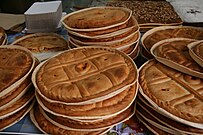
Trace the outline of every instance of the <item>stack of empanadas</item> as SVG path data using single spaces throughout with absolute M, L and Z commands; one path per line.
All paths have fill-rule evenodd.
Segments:
M 130 57 L 118 50 L 104 47 L 81 47 L 66 51 L 42 63 L 34 70 L 32 78 L 36 91 L 36 96 L 38 104 L 31 113 L 31 119 L 42 132 L 50 134 L 102 134 L 109 130 L 113 126 L 118 124 L 130 118 L 134 113 L 134 100 L 137 94 L 138 86 L 137 80 L 138 78 L 138 72 L 136 66 Z
M 71 48 L 77 47 L 88 46 L 101 46 L 114 48 L 122 51 L 129 55 L 131 58 L 135 59 L 137 56 L 139 52 L 139 48 L 138 41 L 140 37 L 139 27 L 137 22 L 134 16 L 132 16 L 132 11 L 126 8 L 116 7 L 91 7 L 93 8 L 89 8 L 77 11 L 67 15 L 62 20 L 63 25 L 65 26 L 68 31 L 69 41 Z
M 195 134 L 199 134 L 197 135 L 203 134 L 203 80 L 199 78 L 186 74 L 182 73 L 167 66 L 155 60 L 150 60 L 143 65 L 140 69 L 139 76 L 140 91 L 139 95 L 137 99 L 137 110 L 136 114 L 139 120 L 147 126 L 153 133 L 158 134 L 190 134 L 194 135 Z
M 34 68 L 38 63 L 32 55 L 30 51 L 24 48 L 17 46 L 9 45 L 11 46 L 4 46 L 0 47 L 0 101 L 0 130 L 3 130 L 8 127 L 14 124 L 23 118 L 29 111 L 33 105 L 34 103 L 33 99 L 34 97 L 34 88 L 35 87 L 31 88 L 32 81 L 31 83 L 31 75 L 32 71 Z

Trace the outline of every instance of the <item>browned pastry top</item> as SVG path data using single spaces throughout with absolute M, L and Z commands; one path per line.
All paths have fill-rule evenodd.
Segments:
M 154 49 L 154 53 L 156 56 L 170 60 L 176 63 L 186 67 L 193 70 L 200 72 L 203 72 L 203 69 L 190 57 L 189 53 L 189 49 L 187 47 L 188 44 L 194 41 L 192 40 L 186 39 L 184 40 L 176 40 L 168 42 L 167 41 L 159 45 Z
M 181 118 L 192 122 L 203 123 L 203 80 L 192 76 L 181 73 L 166 66 L 154 60 L 152 60 L 148 62 L 140 69 L 139 79 L 139 83 L 145 95 L 148 97 L 156 104 L 161 108 L 165 109 L 168 112 L 176 116 Z
M 87 10 L 85 10 L 81 12 L 77 12 L 69 16 L 63 20 L 65 24 L 71 28 L 85 29 L 92 28 L 99 28 L 109 26 L 127 21 L 130 15 L 130 13 L 126 11 L 119 8 L 111 8 L 106 7 L 102 8 L 94 8 Z
M 20 79 L 29 71 L 33 63 L 33 60 L 31 56 L 28 52 L 19 49 L 9 48 L 0 48 L 0 85 L 0 92 L 1 92 Z
M 87 101 L 87 100 L 104 96 L 118 90 L 123 87 L 131 85 L 135 83 L 137 76 L 137 70 L 132 60 L 123 53 L 117 50 L 108 48 L 98 47 L 85 47 L 83 48 L 73 49 L 65 52 L 49 60 L 41 66 L 36 75 L 36 83 L 39 90 L 43 95 L 50 99 L 60 101 L 68 102 Z
M 62 37 L 57 34 L 51 33 L 38 33 L 36 34 L 32 34 L 24 36 L 17 40 L 12 43 L 12 44 L 22 46 L 26 48 L 35 53 L 43 52 L 60 51 L 68 49 L 68 43 Z
M 153 45 L 159 41 L 170 38 L 176 38 L 180 37 L 185 38 L 197 39 L 199 40 L 203 39 L 203 29 L 197 29 L 193 27 L 165 27 L 165 30 L 164 27 L 160 27 L 160 29 L 159 31 L 156 27 L 157 31 L 153 32 L 146 37 L 143 41 L 143 43 L 147 50 L 150 50 Z
M 107 2 L 107 6 L 125 7 L 130 9 L 132 10 L 132 14 L 134 15 L 138 22 L 138 24 L 149 24 L 147 23 L 154 24 L 163 24 L 178 23 L 182 23 L 182 21 L 181 19 L 170 4 L 169 2 L 163 1 L 114 1 L 112 2 Z
M 203 42 L 199 43 L 198 45 L 194 45 L 196 46 L 193 48 L 194 53 L 203 60 Z

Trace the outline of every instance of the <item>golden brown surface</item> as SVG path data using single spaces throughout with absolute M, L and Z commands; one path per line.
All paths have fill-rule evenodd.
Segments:
M 133 85 L 132 87 L 127 89 L 119 94 L 109 99 L 102 101 L 86 105 L 76 105 L 78 106 L 65 105 L 57 103 L 52 103 L 48 102 L 41 97 L 40 96 L 38 93 L 37 96 L 40 99 L 44 106 L 45 106 L 50 110 L 56 113 L 62 114 L 68 116 L 77 116 L 84 117 L 93 116 L 95 117 L 109 115 L 122 111 L 132 103 L 136 95 L 137 91 L 137 86 L 135 86 Z
M 29 71 L 32 65 L 33 61 L 31 55 L 26 52 L 22 50 L 17 49 L 5 48 L 0 48 L 0 84 L 0 92 L 1 92 L 20 79 Z
M 7 94 L 1 97 L 0 98 L 1 103 L 0 101 L 0 107 L 6 104 L 18 96 L 31 82 L 32 81 L 28 78 L 26 79 L 25 80 L 25 81 L 16 88 Z
M 177 130 L 185 132 L 200 134 L 200 133 L 203 134 L 203 130 L 180 123 L 162 115 L 156 111 L 156 109 L 151 106 L 148 102 L 146 102 L 147 100 L 142 97 L 142 98 L 141 100 L 139 95 L 139 99 L 137 101 L 137 110 L 148 119 L 149 119 L 166 127 L 174 130 Z
M 48 134 L 61 135 L 95 135 L 100 134 L 106 130 L 108 129 L 106 129 L 98 131 L 90 132 L 86 131 L 82 131 L 68 130 L 61 128 L 53 124 L 45 118 L 39 109 L 37 105 L 34 110 L 34 117 L 37 123 L 42 130 Z
M 119 8 L 109 8 L 106 7 L 102 8 L 95 8 L 88 10 L 83 11 L 78 13 L 75 13 L 69 16 L 62 21 L 68 26 L 72 28 L 84 29 L 95 28 L 99 28 L 109 26 L 127 21 L 130 15 L 130 13 L 126 11 Z
M 203 60 L 203 42 L 200 43 L 193 48 L 194 53 Z
M 164 58 L 171 61 L 186 67 L 192 70 L 200 72 L 203 72 L 203 69 L 190 57 L 189 53 L 189 49 L 187 47 L 188 44 L 194 42 L 188 39 L 184 39 L 186 40 L 175 40 L 167 41 L 163 43 L 158 45 L 154 50 L 154 54 L 159 57 Z
M 110 1 L 112 2 L 107 2 L 107 6 L 125 7 L 131 9 L 133 14 L 138 22 L 138 24 L 159 24 L 171 24 L 176 23 L 181 24 L 182 22 L 181 18 L 178 15 L 170 4 L 169 2 L 163 1 Z
M 150 51 L 151 47 L 156 43 L 159 41 L 170 38 L 176 38 L 178 37 L 187 38 L 200 40 L 203 39 L 203 29 L 198 29 L 194 27 L 173 27 L 169 28 L 169 27 L 163 30 L 159 30 L 155 32 L 151 32 L 153 33 L 149 35 L 144 39 L 143 43 L 147 50 Z M 163 26 L 162 28 L 164 28 Z
M 67 51 L 49 60 L 41 67 L 37 73 L 36 78 L 36 83 L 41 93 L 50 99 L 59 101 L 70 102 L 86 101 L 87 100 L 104 96 L 120 89 L 127 85 L 132 85 L 136 81 L 137 75 L 137 70 L 133 62 L 124 54 L 117 50 L 108 48 L 92 47 L 81 48 L 74 49 Z
M 118 26 L 115 26 L 115 27 L 103 30 L 92 31 L 84 32 L 80 31 L 76 32 L 82 35 L 91 36 L 97 36 L 110 33 L 115 32 L 119 30 L 128 28 L 133 27 L 138 30 L 139 28 L 139 27 L 136 21 L 134 19 L 136 18 L 131 17 L 126 23 Z
M 45 112 L 48 117 L 54 121 L 55 121 L 60 124 L 63 125 L 64 125 L 71 128 L 78 129 L 97 129 L 101 128 L 112 127 L 112 126 L 120 123 L 124 120 L 129 119 L 134 113 L 134 105 L 132 105 L 132 106 L 128 108 L 128 109 L 121 113 L 113 117 L 108 118 L 106 119 L 102 119 L 99 121 L 87 122 L 83 122 L 77 121 L 70 119 L 66 118 L 53 115 L 49 113 Z
M 96 42 L 107 42 L 119 40 L 123 38 L 127 37 L 132 34 L 136 32 L 137 30 L 138 29 L 135 28 L 131 29 L 119 35 L 110 37 L 109 38 L 95 39 L 91 39 L 79 37 L 69 34 L 72 38 L 76 39 L 82 42 L 87 42 L 85 43 L 89 42 L 93 42 L 91 43 Z
M 19 111 L 12 115 L 3 119 L 0 119 L 0 132 L 1 130 L 2 129 L 10 125 L 12 125 L 12 123 L 16 122 L 17 119 L 19 121 L 21 118 L 26 112 L 29 108 L 31 104 L 31 102 L 28 104 L 23 108 Z
M 163 65 L 154 60 L 152 60 L 148 62 L 148 63 L 144 65 L 140 71 L 139 78 L 139 83 L 145 95 L 147 96 L 160 107 L 164 109 L 170 113 L 176 116 L 189 121 L 198 123 L 202 123 L 203 121 L 203 80 L 198 78 L 193 77 L 179 72 Z
M 1 110 L 0 111 L 0 116 L 2 116 L 7 115 L 7 114 L 12 112 L 21 107 L 26 103 L 32 98 L 34 97 L 34 89 L 31 89 L 25 93 L 22 97 L 15 102 L 9 106 Z
M 56 34 L 52 33 L 38 33 L 36 34 L 26 35 L 20 38 L 12 43 L 13 44 L 17 45 L 22 46 L 28 49 L 32 52 L 36 53 L 43 52 L 52 52 L 66 50 L 68 49 L 68 43 L 63 38 Z
M 136 33 L 135 33 L 129 36 L 125 39 L 121 41 L 117 41 L 113 43 L 111 42 L 113 41 L 106 42 L 102 44 L 98 42 L 97 43 L 96 45 L 94 42 L 93 42 L 95 46 L 99 46 L 110 47 L 117 49 L 121 47 L 126 47 L 124 46 L 132 44 L 139 40 L 140 36 L 140 33 L 138 32 Z M 75 39 L 70 38 L 70 41 L 68 42 L 72 42 L 78 46 L 91 46 L 88 44 L 86 44 L 82 43 L 84 44 L 77 42 L 72 41 Z M 74 47 L 74 45 L 71 45 L 71 47 Z

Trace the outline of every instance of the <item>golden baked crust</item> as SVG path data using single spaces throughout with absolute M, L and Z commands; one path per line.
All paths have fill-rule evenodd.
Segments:
M 182 21 L 178 14 L 176 13 L 174 9 L 170 4 L 169 2 L 163 1 L 109 1 L 108 3 L 107 1 L 107 6 L 111 6 L 122 7 L 128 8 L 132 10 L 132 13 L 135 17 L 138 22 L 138 24 L 171 24 L 175 23 L 180 24 L 182 23 Z
M 203 72 L 203 69 L 191 58 L 189 54 L 189 50 L 187 46 L 190 42 L 191 43 L 195 41 L 188 39 L 175 39 L 174 37 L 174 41 L 172 38 L 170 41 L 166 40 L 162 40 L 166 42 L 164 42 L 155 47 L 153 51 L 155 55 L 161 58 L 164 58 L 171 61 L 181 65 L 195 71 L 201 72 L 199 73 Z
M 199 44 L 194 46 L 193 50 L 196 55 L 203 60 L 203 42 L 199 43 Z
M 1 92 L 20 79 L 29 71 L 33 63 L 33 60 L 31 56 L 28 52 L 19 49 L 9 48 L 0 48 L 0 85 L 0 92 Z
M 108 42 L 118 40 L 126 37 L 136 32 L 138 30 L 135 28 L 133 28 L 119 35 L 114 36 L 107 38 L 95 39 L 91 39 L 79 37 L 73 35 L 69 33 L 69 37 L 70 36 L 75 39 L 76 39 L 82 42 Z
M 31 89 L 25 93 L 22 97 L 12 104 L 7 107 L 0 110 L 0 116 L 2 117 L 8 114 L 9 114 L 25 105 L 27 103 L 32 101 L 30 101 L 34 96 L 34 90 L 33 88 Z
M 79 12 L 75 12 L 70 15 L 67 16 L 63 21 L 65 24 L 71 28 L 84 29 L 99 28 L 109 26 L 116 24 L 118 24 L 124 22 L 128 20 L 131 13 L 126 10 L 122 10 L 121 8 L 117 8 L 99 7 L 94 7 L 94 8 L 82 10 Z
M 203 134 L 203 130 L 201 129 L 200 129 L 183 124 L 179 122 L 173 120 L 163 115 L 162 115 L 154 108 L 147 102 L 148 101 L 139 95 L 139 97 L 137 101 L 136 108 L 137 106 L 137 110 L 139 110 L 139 112 L 147 118 L 155 122 L 160 124 L 161 125 L 166 126 L 166 127 L 171 129 L 180 131 L 186 134 L 188 133 L 193 134 L 197 133 L 196 134 L 200 133 L 198 134 Z M 141 99 L 139 98 L 141 97 Z
M 185 120 L 197 123 L 202 123 L 203 121 L 203 80 L 198 78 L 193 77 L 189 75 L 184 74 L 170 68 L 154 60 L 152 60 L 148 62 L 140 69 L 139 76 L 139 83 L 145 95 L 148 97 L 161 108 L 172 114 Z
M 10 116 L 7 117 L 3 119 L 0 119 L 0 131 L 5 128 L 12 125 L 18 121 L 20 121 L 22 118 L 28 111 L 29 110 L 32 103 L 31 101 L 29 104 L 28 104 L 23 108 L 19 111 Z
M 90 46 L 90 43 L 92 43 L 92 45 L 99 46 L 103 46 L 110 47 L 120 50 L 120 48 L 125 48 L 132 45 L 134 43 L 138 41 L 140 37 L 140 33 L 139 32 L 135 32 L 137 33 L 134 33 L 130 35 L 121 41 L 121 40 L 105 42 L 99 43 L 101 42 L 94 43 L 96 42 L 89 42 L 89 44 L 83 42 L 83 43 L 79 41 L 72 41 L 75 39 L 71 38 L 69 40 L 71 47 L 76 47 L 80 46 L 78 47 L 85 46 Z
M 0 107 L 6 104 L 15 98 L 27 87 L 29 87 L 27 86 L 31 83 L 31 79 L 27 78 L 28 79 L 24 79 L 26 80 L 16 88 L 11 91 L 5 95 L 1 97 L 0 98 L 1 103 L 0 101 Z
M 68 49 L 68 44 L 65 39 L 58 35 L 59 34 L 51 33 L 36 33 L 38 34 L 34 34 L 26 35 L 13 42 L 12 44 L 22 46 L 28 49 L 32 52 L 36 53 L 45 52 L 52 52 L 66 50 Z
M 30 115 L 34 115 L 35 122 L 34 123 L 35 125 L 39 125 L 35 127 L 40 127 L 42 130 L 48 134 L 61 135 L 95 135 L 100 134 L 109 129 L 107 129 L 96 131 L 84 131 L 68 130 L 64 129 L 57 126 L 53 124 L 48 120 L 46 119 L 39 109 L 38 104 L 31 112 Z M 32 112 L 35 114 L 31 114 Z
M 91 99 L 100 98 L 108 94 L 115 92 L 124 87 L 132 85 L 136 82 L 137 76 L 137 70 L 135 65 L 132 60 L 123 53 L 117 50 L 108 48 L 94 47 L 80 47 L 82 48 L 73 49 L 65 52 L 45 62 L 36 73 L 36 84 L 40 92 L 46 97 L 50 99 L 58 101 L 62 101 L 70 103 L 73 102 L 86 101 Z
M 132 88 L 128 88 L 122 92 L 115 96 L 109 99 L 102 101 L 90 104 L 84 105 L 76 105 L 78 106 L 70 105 L 65 105 L 57 103 L 51 103 L 42 98 L 38 93 L 37 95 L 37 99 L 40 105 L 42 104 L 55 113 L 62 114 L 68 116 L 74 116 L 81 117 L 81 118 L 93 116 L 95 119 L 96 115 L 98 117 L 109 115 L 111 115 L 122 111 L 128 107 L 132 104 L 136 96 L 138 88 L 134 85 L 130 87 Z
M 103 30 L 91 31 L 84 32 L 82 31 L 77 31 L 77 35 L 80 34 L 82 38 L 82 35 L 87 36 L 92 36 L 90 37 L 98 36 L 111 33 L 118 31 L 122 29 L 124 29 L 133 28 L 133 27 L 137 30 L 139 30 L 139 27 L 137 21 L 136 22 L 135 18 L 131 17 L 126 23 L 118 26 L 115 26 L 115 27 Z M 69 31 L 70 33 L 73 31 Z
M 200 40 L 203 39 L 203 29 L 193 27 L 181 26 L 183 27 L 177 26 L 178 27 L 174 26 L 173 27 L 165 26 L 161 26 L 163 27 L 158 27 L 149 31 L 146 33 L 143 36 L 146 34 L 147 35 L 143 40 L 143 46 L 150 52 L 151 47 L 156 43 L 159 41 L 170 38 L 179 38 L 177 37 L 183 38 L 187 38 Z M 149 36 L 148 34 L 149 32 Z
M 53 115 L 45 111 L 43 115 L 47 115 L 50 119 L 62 125 L 66 126 L 70 128 L 84 130 L 90 129 L 88 130 L 95 129 L 104 129 L 108 127 L 111 127 L 122 122 L 123 121 L 130 118 L 134 113 L 134 105 L 133 105 L 128 108 L 128 109 L 121 113 L 113 117 L 105 118 L 107 119 L 102 119 L 98 121 L 87 122 L 83 122 L 71 119 L 58 116 Z M 42 112 L 42 109 L 41 110 Z

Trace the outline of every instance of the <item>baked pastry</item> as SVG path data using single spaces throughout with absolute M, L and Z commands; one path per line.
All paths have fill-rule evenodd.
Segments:
M 141 67 L 139 74 L 140 93 L 148 100 L 153 107 L 157 108 L 160 112 L 168 117 L 185 124 L 194 127 L 202 129 L 203 125 L 203 107 L 202 96 L 203 80 L 199 78 L 196 78 L 192 76 L 179 72 L 160 63 L 155 60 L 150 60 Z
M 33 56 L 28 52 L 20 47 L 13 46 L 9 46 L 7 47 L 0 47 L 0 86 L 0 92 L 4 91 L 7 88 L 15 83 L 30 72 L 34 66 L 35 61 L 34 60 Z M 1 96 L 3 96 L 2 94 Z
M 36 92 L 36 97 L 38 102 L 43 109 L 57 116 L 61 116 L 74 119 L 100 119 L 114 116 L 126 110 L 133 102 L 137 94 L 138 88 L 137 83 L 135 87 L 134 84 L 132 87 L 128 88 L 122 92 L 111 98 L 107 99 L 106 100 L 90 104 L 84 105 L 66 105 L 58 103 L 53 103 L 49 102 L 44 99 L 38 94 Z
M 163 40 L 157 43 L 151 48 L 151 52 L 156 59 L 162 63 L 165 64 L 170 67 L 180 71 L 181 72 L 194 76 L 203 78 L 203 69 L 191 58 L 189 54 L 189 50 L 187 46 L 190 43 L 194 42 L 196 40 L 181 38 L 173 38 L 169 39 Z
M 40 110 L 45 117 L 52 123 L 61 127 L 67 127 L 65 128 L 70 129 L 84 131 L 95 131 L 102 130 L 108 128 L 109 128 L 123 122 L 127 120 L 134 115 L 135 111 L 134 109 L 134 105 L 133 105 L 128 108 L 128 109 L 121 113 L 113 117 L 110 117 L 105 119 L 101 119 L 98 121 L 94 121 L 84 122 L 67 118 L 62 117 L 53 115 L 52 114 L 42 110 L 41 108 Z
M 168 24 L 166 25 L 175 24 L 182 24 L 182 21 L 178 14 L 177 14 L 172 6 L 169 2 L 165 1 L 108 1 L 106 5 L 108 6 L 123 7 L 131 9 L 133 14 L 138 22 L 139 25 L 163 25 Z
M 110 98 L 116 95 L 124 90 L 128 87 L 132 86 L 137 80 L 137 69 L 133 61 L 123 53 L 117 50 L 103 47 L 80 47 L 82 48 L 73 49 L 62 53 L 50 59 L 36 68 L 33 75 L 33 82 L 36 88 L 38 93 L 44 98 L 50 101 L 60 101 L 65 102 L 65 104 L 85 104 L 97 102 Z
M 162 27 L 157 27 L 152 29 L 148 31 L 143 35 L 141 39 L 142 45 L 144 48 L 148 53 L 148 55 L 152 54 L 150 52 L 151 47 L 156 43 L 162 40 L 170 38 L 187 38 L 200 40 L 203 39 L 203 29 L 194 27 L 182 26 L 160 26 Z
M 69 14 L 62 19 L 62 22 L 67 29 L 77 31 L 84 31 L 97 30 L 101 30 L 110 28 L 121 25 L 127 22 L 129 19 L 132 13 L 129 9 L 124 8 L 106 7 L 93 7 L 91 8 L 83 9 L 73 13 Z
M 33 102 L 31 102 L 22 108 L 22 109 L 15 113 L 5 118 L 1 119 L 0 120 L 0 131 L 1 131 L 13 125 L 19 121 L 30 111 L 34 104 L 34 100 Z
M 0 109 L 0 119 L 3 119 L 9 116 L 10 116 L 16 112 L 17 112 L 23 108 L 25 106 L 31 102 L 31 101 L 34 97 L 34 91 L 35 90 L 31 89 L 25 93 L 22 97 L 15 102 L 11 104 L 10 104 L 4 108 L 2 109 Z
M 103 30 L 91 31 L 76 31 L 78 32 L 70 30 L 68 32 L 73 35 L 80 37 L 93 39 L 97 39 L 106 38 L 119 35 L 124 33 L 129 30 L 135 28 L 133 29 L 137 29 L 134 31 L 138 31 L 139 29 L 139 27 L 137 21 L 134 17 L 135 16 L 131 16 L 131 18 L 124 24 L 117 26 L 115 26 L 115 27 Z
M 128 36 L 114 41 L 104 42 L 86 42 L 88 43 L 82 42 L 71 37 L 70 37 L 69 41 L 72 46 L 75 47 L 90 46 L 101 46 L 114 48 L 120 50 L 126 49 L 127 48 L 134 44 L 138 41 L 140 37 L 140 33 L 138 32 L 134 33 L 133 33 Z
M 50 52 L 54 52 L 61 51 L 69 49 L 68 47 L 68 43 L 67 42 L 64 38 L 57 34 L 53 33 L 35 33 L 37 34 L 32 34 L 26 35 L 18 39 L 11 44 L 16 45 L 18 45 L 26 48 L 32 52 L 35 53 Z
M 110 128 L 105 129 L 97 131 L 88 131 L 74 130 L 70 130 L 64 129 L 61 127 L 57 126 L 52 123 L 43 115 L 39 109 L 39 108 L 37 105 L 35 108 L 30 111 L 30 116 L 32 121 L 38 129 L 39 129 L 44 133 L 48 134 L 65 135 L 91 135 L 104 134 L 110 130 Z
M 137 101 L 136 107 L 137 111 L 137 114 L 139 111 L 139 115 L 143 118 L 147 120 L 145 121 L 150 121 L 148 122 L 152 124 L 155 123 L 157 124 L 153 124 L 157 126 L 157 128 L 161 128 L 161 130 L 165 130 L 166 132 L 168 131 L 172 131 L 172 133 L 178 134 L 182 133 L 183 134 L 203 134 L 203 130 L 183 124 L 167 117 L 163 115 L 162 115 L 152 106 L 147 101 L 143 96 L 139 95 L 139 97 Z M 165 128 L 162 128 L 163 127 Z
M 8 93 L 1 97 L 0 98 L 0 102 L 1 100 L 0 104 L 0 108 L 10 102 L 14 99 L 18 98 L 23 95 L 25 91 L 30 87 L 31 83 L 31 79 L 27 78 L 27 80 L 26 78 L 24 82 L 23 82 L 17 87 Z

